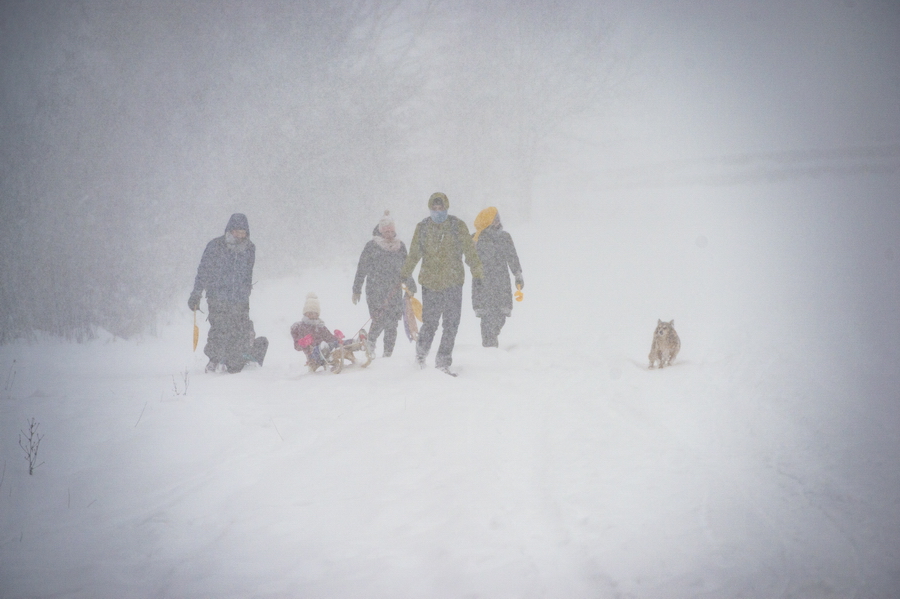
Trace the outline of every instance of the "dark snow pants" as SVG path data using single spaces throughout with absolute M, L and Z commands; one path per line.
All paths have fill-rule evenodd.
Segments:
M 505 323 L 506 317 L 503 313 L 488 313 L 480 317 L 481 325 L 482 343 L 483 347 L 499 347 L 498 337 Z
M 229 302 L 211 302 L 208 299 L 209 311 L 208 319 L 210 326 L 204 352 L 212 362 L 225 365 L 229 372 L 239 372 L 248 361 L 249 356 L 253 353 L 255 334 L 253 323 L 249 318 L 249 303 L 237 304 Z
M 392 353 L 396 342 L 399 319 L 394 319 L 392 316 L 384 317 L 375 316 L 372 321 L 368 335 L 373 347 L 382 331 L 384 332 L 384 352 Z
M 418 358 L 424 359 L 429 353 L 439 323 L 443 318 L 441 340 L 436 357 L 435 366 L 440 367 L 449 367 L 452 363 L 452 353 L 461 317 L 462 295 L 462 286 L 458 286 L 436 291 L 422 287 L 423 323 L 419 331 L 416 352 Z

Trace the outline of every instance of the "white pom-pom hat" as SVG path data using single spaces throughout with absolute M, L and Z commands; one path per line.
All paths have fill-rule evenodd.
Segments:
M 311 312 L 318 314 L 321 314 L 320 307 L 319 299 L 315 293 L 312 292 L 307 295 L 305 303 L 303 309 L 304 314 Z

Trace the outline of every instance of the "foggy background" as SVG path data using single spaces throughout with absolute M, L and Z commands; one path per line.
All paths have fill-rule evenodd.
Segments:
M 586 252 L 601 238 L 608 252 L 596 261 L 614 269 L 616 241 L 634 240 L 646 219 L 669 218 L 701 250 L 726 234 L 738 251 L 726 260 L 753 267 L 735 276 L 730 294 L 753 293 L 759 309 L 807 309 L 863 320 L 862 332 L 895 315 L 900 294 L 897 179 L 900 163 L 900 12 L 892 2 L 676 3 L 416 2 L 370 0 L 363 2 L 5 2 L 0 5 L 0 269 L 0 343 L 44 332 L 82 340 L 100 326 L 121 337 L 152 330 L 159 313 L 185 302 L 205 243 L 222 232 L 231 212 L 246 212 L 257 251 L 256 281 L 317 264 L 352 265 L 384 208 L 390 208 L 407 243 L 432 191 L 447 192 L 453 213 L 469 220 L 486 205 L 498 205 L 508 226 L 535 236 L 584 235 Z M 687 275 L 675 249 L 639 275 L 661 277 Z M 705 306 L 727 301 L 719 283 L 697 291 Z
M 149 589 L 239 589 L 262 581 L 283 589 L 363 584 L 394 597 L 401 580 L 453 595 L 447 580 L 514 593 L 577 596 L 576 588 L 621 595 L 643 588 L 696 597 L 703 581 L 711 594 L 892 597 L 897 586 L 900 285 L 900 10 L 893 1 L 694 2 L 372 1 L 362 2 L 0 2 L 0 340 L 6 379 L 2 395 L 5 479 L 0 583 L 55 593 L 140 584 Z M 453 213 L 470 223 L 481 208 L 496 205 L 519 250 L 527 285 L 498 352 L 482 351 L 467 300 L 455 354 L 462 374 L 450 385 L 401 357 L 376 361 L 365 373 L 307 377 L 287 334 L 308 289 L 318 291 L 330 325 L 349 332 L 369 314 L 350 302 L 353 268 L 384 208 L 390 209 L 407 244 L 431 192 L 447 192 Z M 271 343 L 265 368 L 226 378 L 197 376 L 187 401 L 180 399 L 175 371 L 200 373 L 207 359 L 190 348 L 191 315 L 186 302 L 203 249 L 236 211 L 247 214 L 258 255 L 250 317 Z M 676 368 L 648 372 L 645 355 L 656 319 L 675 320 L 683 345 Z M 45 423 L 47 463 L 33 481 L 23 471 L 15 433 L 30 416 Z M 409 521 L 433 523 L 432 546 L 404 532 Z M 52 335 L 95 343 L 12 343 Z M 498 536 L 492 524 L 498 512 L 512 525 Z M 468 558 L 474 545 L 490 567 Z M 313 556 L 298 570 L 295 556 Z

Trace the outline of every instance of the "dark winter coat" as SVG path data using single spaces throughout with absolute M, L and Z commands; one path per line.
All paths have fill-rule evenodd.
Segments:
M 241 304 L 248 303 L 252 285 L 252 274 L 255 261 L 255 246 L 249 239 L 249 227 L 246 217 L 242 214 L 233 214 L 230 219 L 223 236 L 210 240 L 204 252 L 197 273 L 192 296 L 198 299 L 205 289 L 208 302 Z M 231 230 L 246 230 L 248 237 L 238 242 L 230 234 Z
M 353 294 L 360 295 L 365 280 L 366 299 L 370 315 L 381 320 L 398 320 L 402 317 L 403 303 L 403 293 L 400 287 L 400 273 L 407 257 L 406 245 L 398 241 L 400 247 L 394 251 L 385 249 L 379 241 L 383 241 L 376 226 L 375 237 L 366 244 L 360 256 L 352 290 Z M 407 277 L 405 284 L 412 294 L 418 290 L 412 277 Z
M 490 227 L 481 231 L 475 247 L 483 267 L 484 275 L 482 280 L 473 282 L 472 291 L 472 303 L 477 316 L 492 314 L 510 315 L 512 310 L 512 289 L 510 281 L 510 271 L 519 281 L 521 277 L 521 266 L 511 235 L 500 228 Z

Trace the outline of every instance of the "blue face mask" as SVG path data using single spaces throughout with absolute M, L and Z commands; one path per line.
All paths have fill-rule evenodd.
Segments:
M 446 210 L 441 211 L 431 210 L 431 217 L 434 222 L 438 224 L 442 223 L 447 219 L 448 215 L 448 211 Z

